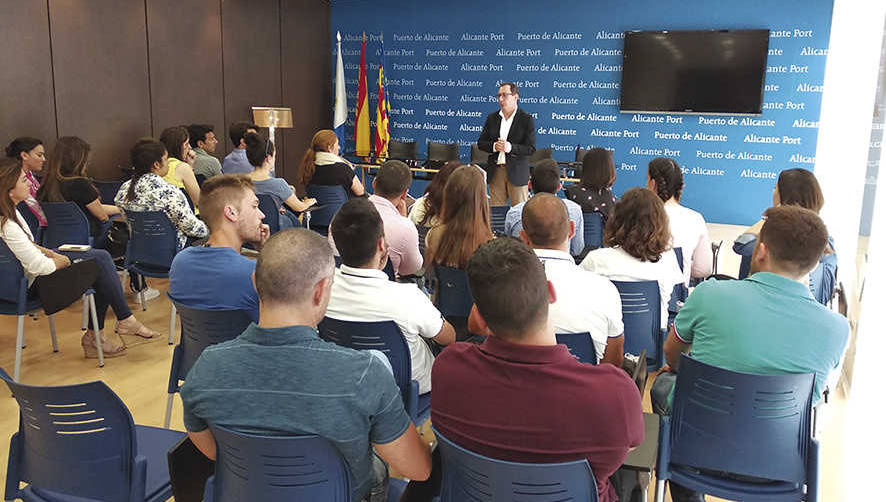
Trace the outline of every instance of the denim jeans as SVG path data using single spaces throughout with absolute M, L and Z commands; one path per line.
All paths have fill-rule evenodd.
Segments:
M 92 287 L 95 292 L 94 296 L 99 330 L 103 329 L 105 316 L 108 306 L 112 308 L 118 320 L 122 320 L 130 317 L 132 313 L 125 300 L 119 277 L 112 259 L 107 251 L 100 249 L 92 249 L 82 252 L 60 252 L 73 261 L 79 259 L 84 260 L 93 259 L 99 267 L 99 273 Z M 89 329 L 95 329 L 92 325 L 92 319 L 89 315 Z

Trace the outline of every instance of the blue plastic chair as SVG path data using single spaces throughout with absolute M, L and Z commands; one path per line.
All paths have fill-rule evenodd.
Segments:
M 589 332 L 584 332 L 580 333 L 556 333 L 556 339 L 558 344 L 566 345 L 572 355 L 580 362 L 592 364 L 596 365 L 598 361 L 594 343 Z
M 127 244 L 124 266 L 131 274 L 138 274 L 149 277 L 160 278 L 168 278 L 172 262 L 179 249 L 179 243 L 176 229 L 163 211 L 147 211 L 143 212 L 126 210 L 125 214 L 130 228 L 130 238 Z M 175 304 L 171 303 L 170 325 L 168 342 L 171 346 L 174 342 L 175 328 Z M 144 298 L 144 291 L 140 291 L 138 296 L 143 310 L 147 310 Z
M 652 371 L 656 370 L 663 365 L 663 347 L 665 332 L 660 328 L 661 313 L 660 294 L 657 281 L 611 281 L 618 289 L 621 299 L 625 338 L 624 349 L 625 353 L 640 354 L 644 349 L 648 355 L 647 360 L 648 369 Z
M 272 196 L 265 194 L 258 194 L 257 197 L 259 201 L 259 209 L 265 216 L 263 223 L 269 226 L 271 236 L 280 230 L 279 220 L 280 212 L 279 214 L 280 206 Z
M 513 462 L 493 459 L 470 451 L 454 443 L 434 429 L 435 435 L 439 442 L 443 462 L 440 502 L 456 502 L 471 501 L 482 502 L 505 501 L 540 502 L 579 501 L 596 502 L 598 498 L 596 482 L 590 466 L 586 459 L 567 462 L 543 464 Z
M 179 315 L 181 326 L 181 334 L 180 343 L 174 348 L 168 384 L 168 398 L 164 421 L 164 427 L 169 428 L 174 394 L 179 392 L 181 386 L 179 382 L 185 380 L 187 374 L 205 348 L 212 345 L 236 338 L 249 326 L 252 321 L 248 312 L 241 310 L 205 310 L 188 307 L 170 297 Z
M 26 501 L 64 501 L 89 499 L 116 502 L 164 501 L 172 496 L 166 455 L 168 450 L 184 437 L 186 433 L 151 427 L 134 425 L 130 412 L 116 394 L 101 381 L 54 387 L 27 386 L 14 382 L 0 369 L 0 377 L 5 381 L 18 403 L 21 411 L 19 430 L 11 438 L 5 497 L 6 501 L 21 497 Z M 25 488 L 19 489 L 19 482 L 29 483 Z
M 664 499 L 664 480 L 670 480 L 693 490 L 729 500 L 756 501 L 760 502 L 804 500 L 814 502 L 818 501 L 819 443 L 811 435 L 811 409 L 814 374 L 758 375 L 734 372 L 699 362 L 684 354 L 681 358 L 675 389 L 671 416 L 661 416 L 657 470 L 656 502 Z M 742 480 L 729 474 L 771 480 L 767 482 Z
M 114 205 L 115 203 L 115 198 L 119 190 L 123 183 L 123 180 L 92 180 L 93 185 L 98 189 L 100 196 L 101 204 Z
M 207 480 L 204 493 L 204 502 L 264 501 L 285 500 L 348 502 L 352 501 L 350 473 L 347 463 L 330 440 L 315 435 L 295 436 L 267 436 L 242 433 L 214 425 L 212 431 L 217 444 L 216 473 Z
M 311 218 L 310 228 L 315 231 L 325 236 L 328 235 L 329 227 L 334 216 L 338 209 L 348 201 L 348 195 L 342 186 L 308 185 L 306 189 L 307 196 L 316 199 L 319 205 L 324 206 L 312 211 Z
M 395 381 L 399 387 L 406 411 L 416 425 L 420 426 L 430 417 L 430 406 L 431 392 L 419 395 L 418 382 L 412 379 L 411 359 L 408 345 L 399 328 L 393 321 L 365 322 L 344 321 L 325 317 L 318 327 L 319 335 L 325 340 L 357 350 L 373 349 L 384 353 L 391 364 Z
M 64 244 L 92 245 L 89 222 L 86 216 L 74 202 L 42 202 L 41 207 L 47 219 L 47 226 L 43 231 L 42 246 L 49 248 L 56 248 Z
M 24 329 L 24 318 L 26 314 L 37 311 L 42 307 L 39 298 L 28 298 L 28 282 L 21 264 L 17 257 L 13 254 L 4 241 L 0 240 L 0 315 L 17 315 L 16 347 L 14 362 L 14 381 L 19 381 L 22 356 L 22 350 L 25 346 Z M 98 326 L 94 300 L 94 290 L 88 289 L 84 294 L 87 307 L 92 316 L 94 325 Z M 54 319 L 53 315 L 48 315 L 53 351 L 58 353 L 58 344 Z M 99 367 L 104 365 L 103 352 L 99 348 Z M 96 345 L 101 347 L 101 343 Z
M 603 215 L 599 212 L 583 212 L 583 226 L 585 249 L 593 250 L 603 246 L 603 234 L 604 228 Z
M 506 216 L 511 206 L 490 206 L 491 229 L 495 235 L 505 235 L 505 230 Z
M 39 222 L 34 214 L 30 209 L 25 202 L 21 202 L 15 207 L 23 217 L 31 232 L 34 238 L 34 242 L 39 244 L 42 243 L 43 227 L 40 227 Z
M 458 268 L 435 265 L 433 269 L 436 283 L 435 296 L 435 305 L 445 317 L 467 317 L 470 313 L 473 302 L 466 271 Z

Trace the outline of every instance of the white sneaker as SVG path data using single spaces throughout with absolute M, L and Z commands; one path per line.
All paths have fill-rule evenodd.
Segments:
M 144 290 L 144 300 L 147 301 L 155 299 L 160 296 L 160 292 L 153 288 L 149 287 Z M 133 294 L 138 298 L 138 292 Z

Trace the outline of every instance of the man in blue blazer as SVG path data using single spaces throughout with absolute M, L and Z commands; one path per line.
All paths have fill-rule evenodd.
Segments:
M 528 113 L 517 107 L 519 96 L 518 88 L 514 83 L 506 82 L 499 87 L 497 96 L 500 110 L 487 116 L 482 132 L 477 142 L 480 149 L 490 153 L 487 168 L 487 178 L 490 190 L 490 205 L 495 206 L 502 206 L 508 203 L 512 206 L 529 199 L 528 182 L 530 174 L 529 158 L 535 151 L 536 132 L 533 117 Z

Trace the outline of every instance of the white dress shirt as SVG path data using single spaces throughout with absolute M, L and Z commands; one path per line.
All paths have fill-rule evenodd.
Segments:
M 511 152 L 511 144 L 507 140 L 510 129 L 516 114 L 517 109 L 515 108 L 513 113 L 511 114 L 510 118 L 506 118 L 502 111 L 499 112 L 501 119 L 499 138 L 504 139 L 506 142 L 505 152 L 499 152 L 497 160 L 497 164 L 506 164 L 506 153 Z
M 700 213 L 681 205 L 673 200 L 669 200 L 664 206 L 669 218 L 670 228 L 673 239 L 673 247 L 680 247 L 683 255 L 683 265 L 684 283 L 688 288 L 690 277 L 708 277 L 713 271 L 713 254 L 705 220 Z
M 331 293 L 326 315 L 331 318 L 346 321 L 371 322 L 392 320 L 397 324 L 407 342 L 411 356 L 412 378 L 418 381 L 420 395 L 431 391 L 431 370 L 434 358 L 429 347 L 421 338 L 434 338 L 443 327 L 444 319 L 440 313 L 425 294 L 413 283 L 400 283 L 389 281 L 387 276 L 382 270 L 355 268 L 342 264 L 335 272 Z
M 55 262 L 40 251 L 34 243 L 33 235 L 21 214 L 16 209 L 16 217 L 18 224 L 14 221 L 6 220 L 0 228 L 0 236 L 21 264 L 30 285 L 37 276 L 52 274 L 56 269 Z
M 557 299 L 549 308 L 549 316 L 554 325 L 556 333 L 576 333 L 589 332 L 593 341 L 598 362 L 604 355 L 608 339 L 622 335 L 624 331 L 622 319 L 622 307 L 618 291 L 608 278 L 578 267 L 570 254 L 559 250 L 543 249 L 533 249 L 543 264 L 547 278 L 553 284 Z

